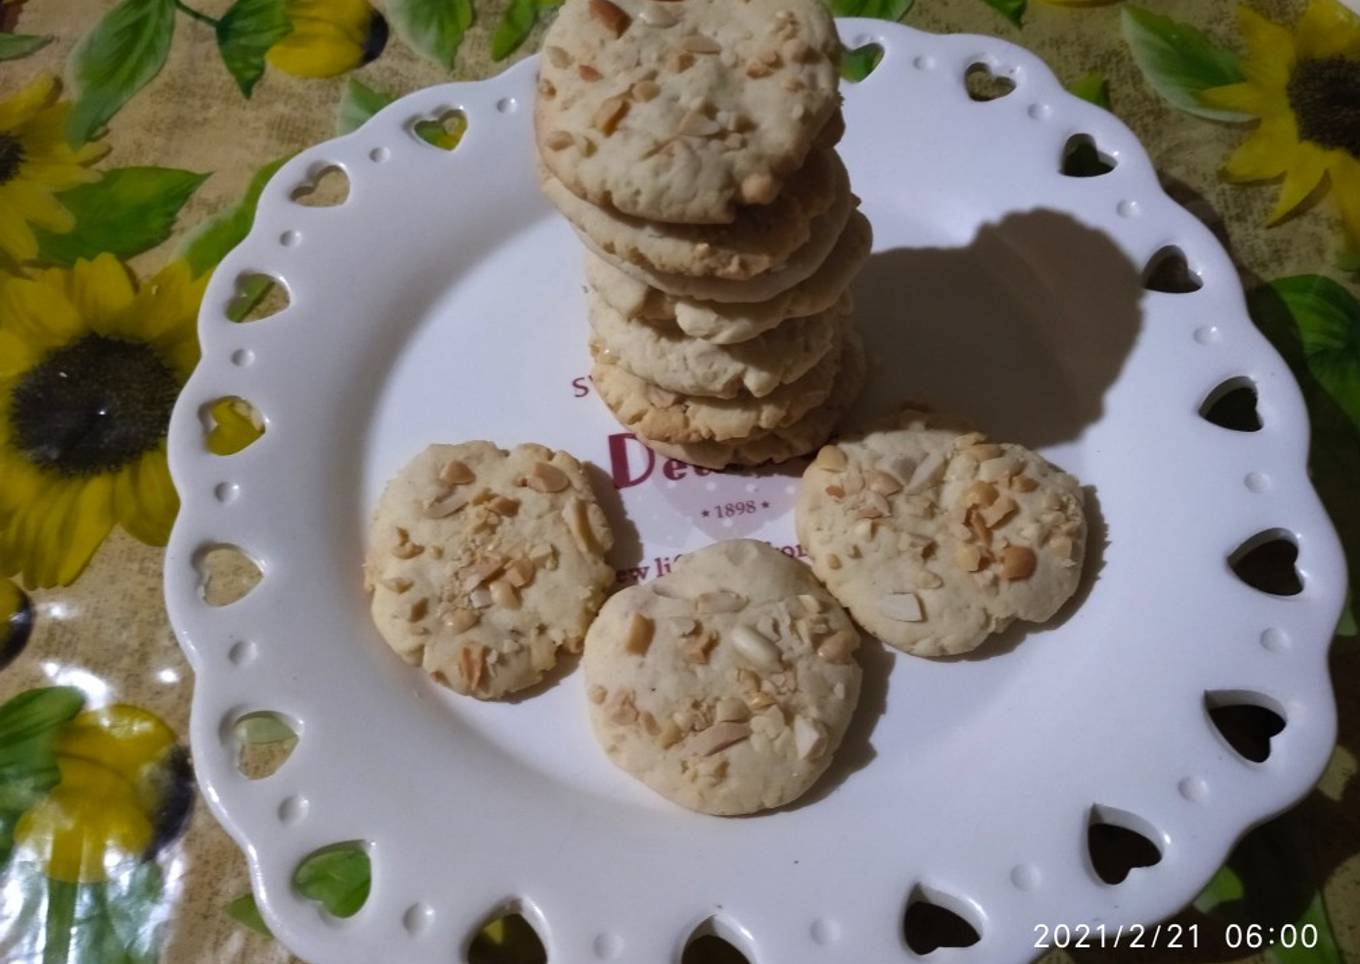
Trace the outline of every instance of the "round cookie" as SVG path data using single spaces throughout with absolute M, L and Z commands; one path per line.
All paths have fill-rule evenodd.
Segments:
M 650 0 L 567 0 L 545 37 L 534 120 L 539 151 L 551 172 L 579 197 L 638 218 L 684 223 L 725 223 L 734 220 L 739 205 L 767 204 L 776 199 L 786 178 L 803 165 L 805 157 L 839 107 L 839 41 L 832 18 L 818 0 L 686 0 L 682 3 Z
M 827 211 L 813 219 L 810 228 L 811 238 L 785 261 L 767 272 L 745 280 L 735 280 L 653 271 L 609 255 L 586 234 L 573 225 L 578 237 L 587 249 L 638 281 L 674 297 L 743 304 L 768 301 L 812 277 L 827 259 L 839 240 L 859 202 L 855 195 L 849 193 L 838 196 Z
M 849 192 L 848 174 L 833 150 L 813 150 L 802 170 L 792 176 L 786 189 L 769 205 L 743 208 L 734 222 L 720 225 L 683 225 L 641 220 L 591 204 L 571 192 L 551 174 L 540 169 L 540 185 L 550 201 L 581 232 L 589 236 L 597 247 L 611 256 L 652 271 L 743 280 L 773 269 L 809 240 L 812 221 L 828 210 L 839 196 Z
M 1021 445 L 991 442 L 958 419 L 909 409 L 822 450 L 803 475 L 796 505 L 797 530 L 817 574 L 866 630 L 903 651 L 922 656 L 952 655 L 970 651 L 1017 619 L 1039 623 L 1052 617 L 1078 587 L 1085 550 L 1086 528 L 1080 485 L 1072 478 Z
M 761 541 L 737 540 L 718 543 L 681 557 L 666 576 L 620 591 L 607 602 L 587 634 L 583 665 L 593 733 L 613 762 L 663 796 L 690 809 L 717 815 L 745 814 L 784 805 L 805 793 L 826 769 L 850 722 L 860 693 L 861 671 L 853 656 L 860 638 L 849 618 L 804 565 Z
M 829 397 L 840 365 L 840 348 L 830 353 L 802 377 L 758 399 L 747 395 L 726 399 L 673 393 L 638 378 L 620 365 L 595 341 L 590 345 L 595 361 L 590 377 L 596 389 L 619 421 L 641 437 L 670 442 L 696 442 L 708 440 L 743 439 L 756 432 L 772 430 L 794 423 Z
M 726 347 L 690 337 L 671 324 L 626 320 L 593 291 L 588 294 L 588 316 L 596 340 L 605 348 L 611 359 L 636 376 L 665 390 L 679 394 L 732 398 L 744 392 L 758 398 L 768 396 L 778 388 L 803 376 L 840 344 L 853 307 L 848 293 L 828 312 L 790 320 L 758 338 Z
M 365 584 L 373 590 L 372 615 L 380 634 L 405 661 L 423 666 L 436 680 L 463 694 L 490 699 L 533 685 L 556 663 L 558 649 L 577 651 L 615 573 L 604 559 L 614 537 L 580 464 L 570 454 L 530 443 L 507 452 L 484 440 L 453 445 L 431 445 L 409 462 L 386 486 L 373 516 L 365 565 Z
M 866 379 L 866 362 L 858 334 L 851 332 L 842 353 L 842 363 L 830 395 L 822 406 L 813 410 L 788 426 L 767 431 L 760 431 L 742 439 L 680 443 L 657 441 L 638 434 L 638 439 L 660 455 L 694 465 L 720 470 L 729 466 L 757 466 L 768 462 L 777 463 L 806 455 L 824 443 L 834 430 L 837 423 L 858 397 Z
M 823 264 L 807 279 L 766 301 L 751 303 L 724 303 L 677 298 L 650 286 L 620 270 L 590 251 L 586 255 L 586 275 L 590 286 L 625 318 L 675 323 L 685 334 L 723 346 L 749 341 L 790 320 L 827 311 L 841 298 L 871 252 L 872 232 L 868 219 L 856 210 Z

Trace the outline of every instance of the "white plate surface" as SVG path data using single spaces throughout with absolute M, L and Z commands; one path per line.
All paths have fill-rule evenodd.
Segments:
M 372 630 L 358 576 L 367 514 L 386 479 L 428 442 L 481 438 L 562 446 L 616 476 L 619 564 L 652 579 L 673 556 L 723 537 L 754 536 L 797 552 L 790 507 L 797 466 L 757 474 L 703 474 L 652 458 L 620 429 L 589 387 L 580 244 L 536 191 L 532 158 L 533 60 L 489 81 L 430 88 L 392 105 L 355 133 L 300 153 L 266 186 L 252 233 L 215 272 L 199 322 L 204 355 L 171 421 L 171 468 L 184 504 L 165 560 L 169 615 L 197 673 L 191 732 L 196 769 L 211 808 L 248 855 L 257 898 L 273 933 L 309 961 L 455 962 L 487 915 L 514 905 L 539 929 L 554 964 L 603 960 L 671 964 L 706 920 L 760 964 L 909 960 L 900 921 L 913 891 L 963 914 L 982 934 L 976 946 L 931 954 L 943 960 L 1005 962 L 1032 957 L 1036 925 L 1150 922 L 1190 900 L 1243 831 L 1305 794 L 1328 758 L 1336 724 L 1325 655 L 1345 587 L 1341 550 L 1306 476 L 1306 411 L 1286 367 L 1250 323 L 1234 267 L 1210 231 L 1166 197 L 1134 136 L 1112 115 L 1067 94 L 1034 55 L 994 38 L 931 35 L 871 20 L 842 21 L 847 42 L 880 42 L 886 58 L 864 83 L 846 86 L 843 154 L 876 234 L 875 251 L 856 288 L 873 370 L 862 413 L 914 396 L 968 415 L 995 435 L 1033 445 L 1089 485 L 1094 528 L 1089 573 L 1079 599 L 1048 627 L 1010 632 L 980 658 L 930 662 L 867 647 L 863 704 L 832 771 L 804 802 L 748 820 L 704 817 L 666 803 L 613 767 L 590 739 L 579 671 L 521 702 L 490 704 L 453 696 L 399 661 Z M 373 893 L 356 917 L 336 922 L 294 892 L 289 877 L 305 854 L 340 841 L 364 841 L 373 861 Z M 1302 594 L 1275 598 L 1241 583 L 1226 560 L 1245 539 L 1279 529 L 1298 542 Z M 1208 722 L 1206 692 L 1276 707 L 1288 721 L 1265 764 L 1243 761 Z M 1092 808 L 1155 839 L 1163 859 L 1113 887 L 1095 876 L 1085 847 Z M 299 746 L 275 775 L 251 782 L 236 771 L 232 724 L 249 711 L 278 711 L 298 726 Z M 202 407 L 228 394 L 249 399 L 268 421 L 264 438 L 236 456 L 214 457 L 203 446 Z M 264 570 L 261 585 L 229 608 L 203 602 L 196 564 L 206 546 L 238 545 Z M 1197 410 L 1216 385 L 1243 376 L 1256 384 L 1263 430 L 1239 434 L 1204 421 Z M 271 274 L 288 288 L 291 306 L 263 322 L 233 324 L 223 314 L 239 276 Z M 1165 245 L 1179 246 L 1204 285 L 1189 295 L 1143 291 L 1142 268 Z M 1058 168 L 1071 135 L 1088 134 L 1118 166 L 1103 177 L 1065 178 Z M 350 197 L 335 208 L 300 207 L 288 195 L 330 164 L 348 173 Z M 468 134 L 451 154 L 419 141 L 410 125 L 451 107 L 468 115 Z M 1011 95 L 974 103 L 961 78 L 974 62 L 1015 80 Z

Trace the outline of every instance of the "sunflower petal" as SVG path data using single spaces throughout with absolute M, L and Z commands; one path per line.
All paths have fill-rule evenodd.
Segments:
M 91 478 L 78 488 L 60 535 L 60 543 L 56 548 L 56 585 L 68 585 L 74 581 L 88 564 L 94 553 L 110 532 L 114 524 L 112 489 L 112 478 L 106 474 Z
M 1271 100 L 1264 90 L 1252 83 L 1245 82 L 1211 88 L 1199 92 L 1198 99 L 1207 106 L 1221 109 L 1248 113 L 1259 117 L 1267 114 L 1267 105 Z
M 0 328 L 0 378 L 13 377 L 26 371 L 40 357 L 28 340 L 24 339 L 16 332 Z
M 102 334 L 114 336 L 129 334 L 123 330 L 127 327 L 124 316 L 134 302 L 136 290 L 128 270 L 113 254 L 101 253 L 92 261 L 78 260 L 69 275 L 68 290 L 71 299 L 89 327 Z
M 1222 170 L 1223 177 L 1232 182 L 1245 182 L 1269 179 L 1283 174 L 1298 143 L 1297 129 L 1292 116 L 1287 116 L 1264 119 L 1256 130 L 1229 156 Z
M 0 192 L 0 252 L 15 261 L 22 262 L 36 258 L 38 249 L 36 240 L 32 232 L 20 217 L 4 203 L 6 197 Z
M 4 198 L 13 211 L 30 224 L 38 226 L 54 233 L 66 233 L 75 227 L 75 219 L 44 185 L 35 181 L 17 180 L 6 186 Z
M 36 78 L 10 98 L 0 102 L 0 130 L 11 130 L 18 127 L 51 103 L 58 94 L 59 88 L 57 78 L 49 73 Z
M 1295 27 L 1295 40 L 1300 58 L 1325 58 L 1345 54 L 1360 42 L 1360 17 L 1334 0 L 1312 0 Z
M 1354 244 L 1360 245 L 1360 161 L 1338 150 L 1330 156 L 1329 172 L 1333 196 L 1340 212 L 1348 239 Z
M 143 456 L 134 466 L 130 466 L 118 476 L 118 520 L 129 533 L 143 543 L 160 547 L 166 542 L 179 507 L 179 500 L 170 478 L 165 449 L 163 445 Z
M 1288 29 L 1269 20 L 1244 5 L 1239 7 L 1239 24 L 1249 52 L 1242 62 L 1243 73 L 1247 78 L 1263 87 L 1281 89 L 1286 85 L 1296 59 L 1296 54 L 1293 37 Z
M 1273 226 L 1301 205 L 1316 189 L 1327 171 L 1326 152 L 1309 142 L 1301 142 L 1295 150 L 1275 206 L 1268 220 Z
M 8 283 L 0 293 L 0 323 L 28 339 L 41 342 L 44 348 L 60 346 L 84 331 L 86 327 L 75 307 L 67 296 L 63 283 L 65 272 L 54 268 L 33 278 L 17 279 Z

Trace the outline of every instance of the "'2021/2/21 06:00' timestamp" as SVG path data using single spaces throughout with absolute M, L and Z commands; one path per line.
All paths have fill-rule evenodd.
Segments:
M 1035 949 L 1049 949 L 1122 947 L 1134 949 L 1191 949 L 1200 947 L 1201 924 L 1168 923 L 1148 926 L 1133 925 L 1110 928 L 1103 924 L 1052 925 L 1038 924 L 1034 926 Z M 1319 942 L 1318 928 L 1312 924 L 1275 926 L 1233 923 L 1226 926 L 1223 933 L 1223 943 L 1230 949 L 1257 949 L 1277 945 L 1287 948 L 1314 948 Z

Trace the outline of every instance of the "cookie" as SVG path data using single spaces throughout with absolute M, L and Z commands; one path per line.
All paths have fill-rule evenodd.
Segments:
M 617 363 L 597 341 L 590 345 L 595 362 L 590 375 L 596 390 L 621 423 L 641 437 L 669 442 L 694 442 L 745 438 L 754 433 L 784 427 L 793 423 L 829 398 L 840 364 L 840 345 L 804 375 L 759 399 L 746 394 L 727 399 L 672 393 L 639 378 Z
M 860 337 L 852 331 L 843 350 L 841 366 L 831 393 L 822 406 L 814 409 L 792 424 L 781 428 L 756 432 L 743 439 L 678 443 L 653 440 L 639 434 L 638 438 L 659 455 L 702 467 L 721 469 L 730 466 L 751 466 L 782 462 L 809 454 L 823 444 L 835 429 L 837 423 L 858 397 L 863 388 L 866 376 L 866 363 Z
M 1081 574 L 1087 534 L 1079 482 L 1021 445 L 991 442 L 958 419 L 910 409 L 822 450 L 804 473 L 796 503 L 797 530 L 817 574 L 864 629 L 905 652 L 928 657 L 968 652 L 1017 619 L 1039 623 L 1051 618 L 1076 590 Z
M 577 652 L 615 574 L 603 557 L 613 543 L 612 532 L 579 462 L 567 453 L 528 443 L 505 452 L 486 440 L 451 445 L 431 445 L 409 462 L 386 486 L 373 517 L 365 566 L 366 583 L 373 591 L 372 616 L 380 634 L 408 663 L 420 665 L 435 679 L 461 693 L 491 699 L 534 685 L 556 662 L 559 648 Z
M 599 207 L 576 196 L 552 175 L 540 168 L 540 184 L 549 201 L 583 234 L 608 255 L 652 271 L 743 280 L 773 269 L 809 240 L 812 221 L 828 210 L 839 196 L 849 192 L 849 180 L 842 163 L 832 150 L 813 150 L 804 168 L 792 177 L 785 191 L 770 205 L 743 208 L 732 223 L 719 225 L 683 225 L 646 221 Z
M 583 664 L 591 724 L 597 740 L 614 763 L 672 802 L 715 816 L 745 814 L 786 804 L 804 794 L 825 771 L 851 720 L 860 693 L 861 671 L 854 657 L 860 638 L 848 616 L 802 564 L 760 541 L 738 540 L 718 543 L 681 557 L 669 573 L 652 582 L 623 589 L 607 602 L 587 634 Z
M 859 202 L 853 194 L 839 196 L 828 210 L 812 221 L 810 240 L 776 268 L 746 280 L 731 280 L 714 277 L 699 277 L 668 272 L 653 271 L 609 255 L 586 234 L 576 228 L 576 233 L 587 249 L 634 279 L 669 295 L 681 298 L 745 304 L 769 301 L 812 277 L 825 262 L 838 242 Z
M 731 398 L 743 393 L 758 398 L 768 396 L 782 386 L 803 376 L 840 344 L 853 306 L 848 293 L 828 312 L 791 320 L 760 337 L 728 347 L 689 337 L 672 324 L 626 320 L 592 291 L 588 295 L 588 313 L 594 337 L 605 350 L 609 359 L 639 378 L 671 393 Z
M 686 0 L 682 3 L 642 0 L 567 0 L 545 37 L 535 113 L 536 140 L 545 165 L 572 191 L 589 202 L 648 220 L 708 224 L 732 222 L 740 205 L 768 204 L 776 199 L 787 178 L 798 169 L 839 107 L 839 42 L 833 21 L 819 0 Z
M 767 301 L 747 304 L 710 302 L 672 297 L 630 276 L 589 251 L 586 255 L 586 277 L 593 290 L 625 318 L 677 324 L 685 334 L 721 345 L 737 344 L 756 338 L 788 320 L 823 312 L 833 306 L 843 295 L 869 255 L 872 243 L 872 229 L 862 213 L 854 212 L 826 260 L 809 278 Z

